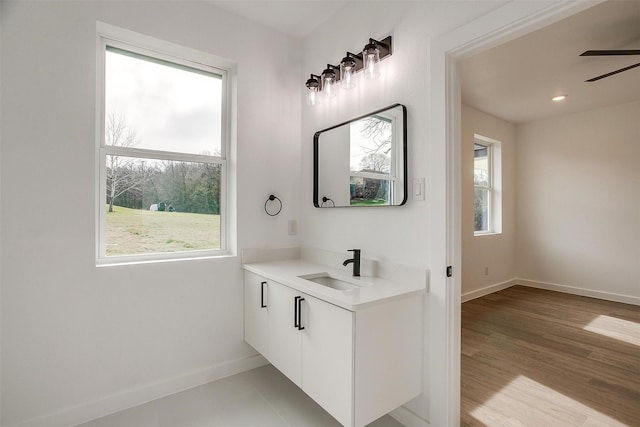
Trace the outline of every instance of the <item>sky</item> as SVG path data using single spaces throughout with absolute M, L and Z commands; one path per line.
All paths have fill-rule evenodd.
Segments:
M 163 151 L 182 152 L 193 154 L 219 154 L 221 150 L 221 136 L 222 80 L 217 77 L 153 62 L 107 50 L 105 64 L 105 105 L 107 114 L 112 113 L 123 117 L 128 127 L 136 132 L 138 142 L 134 148 L 144 148 Z
M 358 172 L 362 170 L 362 159 L 370 152 L 376 148 L 376 144 L 373 138 L 365 136 L 363 133 L 363 129 L 367 119 L 362 119 L 357 121 L 351 122 L 350 127 L 350 170 L 353 172 Z M 378 140 L 386 140 L 391 138 L 392 127 L 390 123 L 381 136 L 377 137 Z

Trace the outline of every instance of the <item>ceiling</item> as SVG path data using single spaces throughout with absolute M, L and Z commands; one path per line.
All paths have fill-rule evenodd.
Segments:
M 616 49 L 640 49 L 640 0 L 609 0 L 556 23 L 461 61 L 459 61 L 463 103 L 513 123 L 521 123 L 548 118 L 553 116 L 640 100 L 640 67 L 591 83 L 584 83 L 587 79 L 640 62 L 640 56 L 579 57 L 585 50 Z M 304 38 L 353 0 L 207 0 L 212 4 L 250 20 L 297 38 Z M 552 97 L 561 94 L 569 95 L 565 101 L 557 103 L 551 101 Z
M 243 17 L 249 20 L 266 26 L 297 38 L 304 38 L 350 1 L 342 0 L 226 0 L 207 0 L 223 9 Z
M 640 49 L 640 0 L 610 0 L 551 25 L 461 61 L 459 65 L 463 103 L 480 110 L 514 123 L 521 123 L 548 118 L 553 116 L 640 100 L 640 67 L 630 70 L 587 84 L 585 80 L 640 62 L 640 56 L 579 57 L 581 53 L 587 50 L 620 49 Z M 561 94 L 569 95 L 563 102 L 553 102 L 550 98 Z

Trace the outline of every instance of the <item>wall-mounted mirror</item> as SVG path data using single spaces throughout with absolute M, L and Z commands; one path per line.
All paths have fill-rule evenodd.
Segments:
M 374 206 L 400 206 L 406 202 L 407 192 L 407 167 L 406 106 L 399 104 L 391 106 L 317 132 L 314 137 L 314 206 L 324 208 Z

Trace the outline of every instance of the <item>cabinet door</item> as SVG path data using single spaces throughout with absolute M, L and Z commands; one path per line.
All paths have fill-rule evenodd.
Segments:
M 269 361 L 299 387 L 301 386 L 301 331 L 295 326 L 297 322 L 296 315 L 296 297 L 302 296 L 302 294 L 290 288 L 275 282 L 269 281 L 269 332 L 270 354 Z
M 244 340 L 265 357 L 269 359 L 268 314 L 268 284 L 266 279 L 245 270 L 244 283 Z
M 302 323 L 304 327 L 302 334 L 302 358 L 303 362 L 302 389 L 321 406 L 341 423 L 346 426 L 351 426 L 353 421 L 352 407 L 353 403 L 353 347 L 354 343 L 353 332 L 353 312 L 341 308 L 305 294 L 302 304 Z
M 423 295 L 415 295 L 371 307 L 357 312 L 355 324 L 355 389 L 356 425 L 366 425 L 399 406 L 420 395 L 423 389 L 422 373 L 423 369 Z

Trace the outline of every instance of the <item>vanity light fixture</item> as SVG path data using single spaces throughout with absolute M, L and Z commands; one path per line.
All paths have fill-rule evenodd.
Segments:
M 552 101 L 556 102 L 560 102 L 566 99 L 567 97 L 567 95 L 559 95 L 552 98 Z
M 318 93 L 322 93 L 325 97 L 330 98 L 335 97 L 337 92 L 338 87 L 337 83 L 340 82 L 340 86 L 345 89 L 350 89 L 356 87 L 355 78 L 355 74 L 362 69 L 366 78 L 375 78 L 380 75 L 379 62 L 392 54 L 392 37 L 389 36 L 379 41 L 371 38 L 362 51 L 356 54 L 348 51 L 346 55 L 341 61 L 339 66 L 328 64 L 326 69 L 318 76 L 311 73 L 311 78 L 307 80 L 306 85 L 308 90 L 307 95 L 307 104 L 312 106 L 318 103 Z

